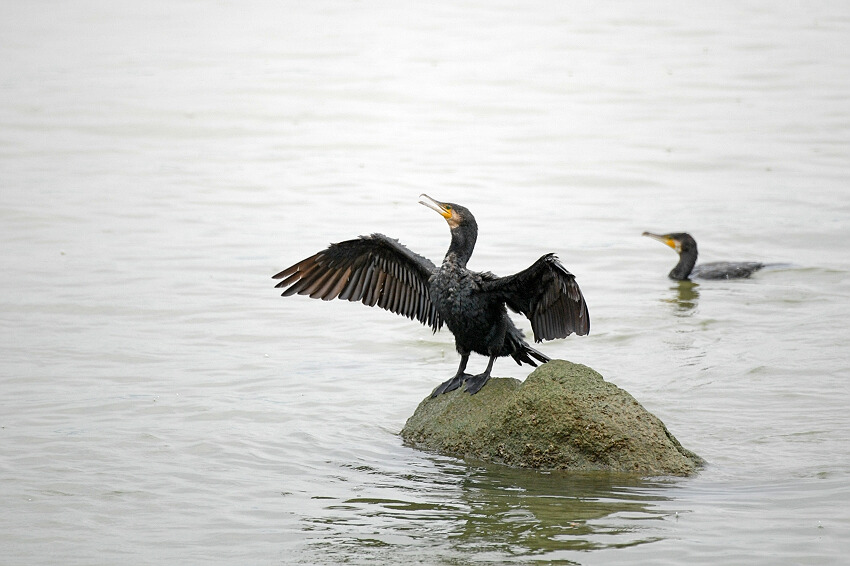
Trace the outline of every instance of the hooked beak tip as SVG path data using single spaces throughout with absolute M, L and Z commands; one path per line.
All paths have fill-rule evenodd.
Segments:
M 420 194 L 420 199 L 419 203 L 433 210 L 442 216 L 447 219 L 451 217 L 451 214 L 446 208 L 443 204 L 437 201 L 426 194 Z

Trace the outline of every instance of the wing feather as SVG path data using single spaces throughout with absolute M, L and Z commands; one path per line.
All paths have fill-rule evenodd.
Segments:
M 339 295 L 342 291 L 346 284 L 351 271 L 350 267 L 346 268 L 348 269 L 340 270 L 342 274 L 338 274 L 337 281 L 336 285 L 332 288 L 323 296 L 321 298 L 326 301 L 331 300 Z
M 320 298 L 328 288 L 329 288 L 335 283 L 334 279 L 335 271 L 329 271 L 326 273 L 317 275 L 311 285 L 305 289 L 305 294 L 308 294 L 312 298 Z
M 573 274 L 564 268 L 554 254 L 547 254 L 538 259 L 532 266 L 514 275 L 503 277 L 488 276 L 482 283 L 482 290 L 500 298 L 513 310 L 529 317 L 536 342 L 565 337 L 573 333 L 580 335 L 588 335 L 590 328 L 590 318 L 585 300 Z
M 342 242 L 332 244 L 327 248 L 277 273 L 273 278 L 282 280 L 275 287 L 282 289 L 282 297 L 298 294 L 328 301 L 337 298 L 379 307 L 421 322 L 436 331 L 443 323 L 430 299 L 428 279 L 437 268 L 431 261 L 413 252 L 395 240 L 381 234 L 373 234 Z
M 353 273 L 349 279 L 346 286 L 339 296 L 340 300 L 341 299 L 352 301 L 356 301 L 357 299 L 351 297 L 362 275 L 363 271 L 363 266 L 359 267 L 355 268 Z

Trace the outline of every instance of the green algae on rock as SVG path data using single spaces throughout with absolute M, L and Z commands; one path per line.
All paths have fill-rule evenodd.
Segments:
M 659 419 L 647 411 L 627 392 L 604 380 L 601 375 L 588 367 L 562 360 L 554 360 L 536 369 L 524 382 L 511 378 L 494 378 L 475 396 L 459 390 L 433 398 L 425 397 L 400 433 L 406 443 L 420 449 L 458 457 L 466 457 L 523 468 L 621 472 L 645 476 L 662 475 L 686 476 L 695 473 L 704 462 L 699 456 L 683 448 Z

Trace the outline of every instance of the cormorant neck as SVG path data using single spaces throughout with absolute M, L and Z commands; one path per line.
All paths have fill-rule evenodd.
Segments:
M 669 274 L 669 278 L 680 281 L 688 280 L 689 277 L 696 263 L 697 257 L 697 250 L 695 249 L 683 250 L 680 254 L 680 258 L 678 264 L 673 268 Z
M 451 243 L 446 254 L 446 258 L 454 254 L 457 266 L 465 267 L 473 252 L 477 237 L 477 224 L 473 221 L 467 221 L 451 229 Z

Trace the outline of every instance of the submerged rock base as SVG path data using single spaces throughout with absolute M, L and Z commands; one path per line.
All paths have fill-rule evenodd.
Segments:
M 645 409 L 627 392 L 604 380 L 600 374 L 586 366 L 562 360 L 554 360 L 539 367 L 522 382 L 512 378 L 492 378 L 478 394 L 470 395 L 461 389 L 422 401 L 400 433 L 406 443 L 420 449 L 458 457 L 466 457 L 523 468 L 618 472 L 647 476 L 667 475 L 686 476 L 695 473 L 704 462 L 700 457 L 682 447 L 660 420 Z

